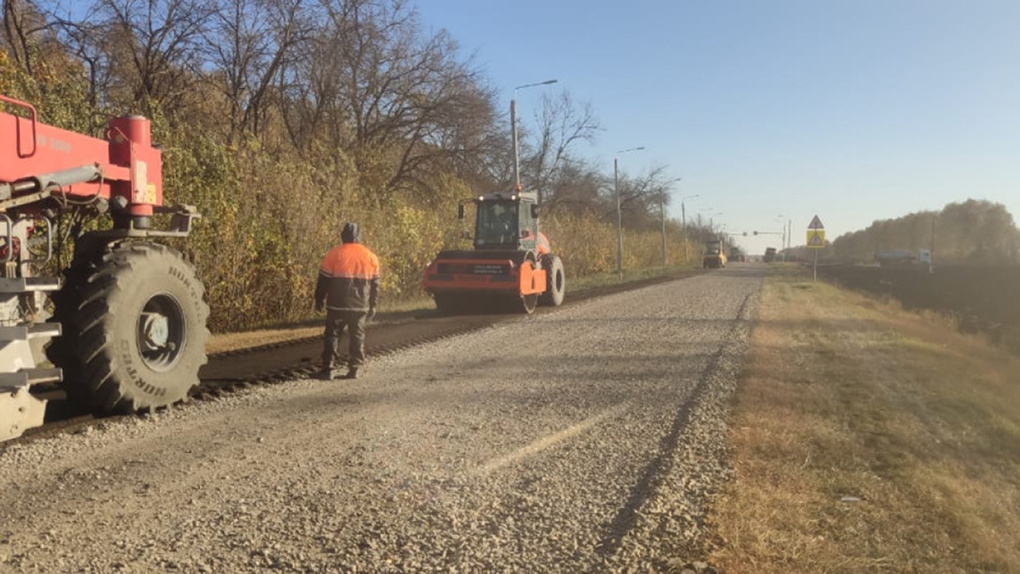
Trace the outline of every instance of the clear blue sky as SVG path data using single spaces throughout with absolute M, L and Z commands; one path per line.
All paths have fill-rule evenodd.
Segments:
M 1020 0 L 543 0 L 415 0 L 424 25 L 434 31 L 445 27 L 459 42 L 464 55 L 473 54 L 509 107 L 513 86 L 555 78 L 557 85 L 517 92 L 522 121 L 532 121 L 541 90 L 568 90 L 576 100 L 591 103 L 605 130 L 594 145 L 577 151 L 600 162 L 610 174 L 616 150 L 645 145 L 647 150 L 620 155 L 621 169 L 636 174 L 666 164 L 670 176 L 684 179 L 674 186 L 672 216 L 680 219 L 680 197 L 700 195 L 685 201 L 688 216 L 713 213 L 729 232 L 782 229 L 779 214 L 793 220 L 794 244 L 802 244 L 811 216 L 819 214 L 829 239 L 882 220 L 971 198 L 995 200 L 1020 219 Z M 760 238 L 738 241 L 754 254 L 780 241 Z

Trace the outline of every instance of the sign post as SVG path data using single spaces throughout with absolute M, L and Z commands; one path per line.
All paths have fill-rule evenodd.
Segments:
M 816 214 L 808 226 L 807 234 L 806 247 L 814 250 L 813 277 L 813 281 L 817 282 L 817 270 L 818 250 L 825 248 L 825 237 L 824 226 Z

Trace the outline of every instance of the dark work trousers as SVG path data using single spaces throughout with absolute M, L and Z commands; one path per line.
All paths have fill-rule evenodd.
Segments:
M 341 365 L 338 349 L 345 327 L 349 336 L 349 355 L 347 363 L 349 367 L 358 367 L 364 363 L 364 343 L 367 311 L 350 311 L 328 310 L 325 325 L 323 354 L 322 355 L 323 366 L 329 368 Z

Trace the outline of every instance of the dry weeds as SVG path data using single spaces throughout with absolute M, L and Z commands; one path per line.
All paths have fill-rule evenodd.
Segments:
M 823 284 L 812 284 L 790 270 L 767 281 L 748 366 L 735 409 L 731 437 L 736 478 L 717 503 L 716 523 L 720 545 L 712 559 L 726 572 L 1020 572 L 1020 361 L 976 339 L 958 335 L 951 326 Z

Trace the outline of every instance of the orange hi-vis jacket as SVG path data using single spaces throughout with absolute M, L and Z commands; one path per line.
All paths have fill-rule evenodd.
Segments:
M 325 301 L 327 309 L 345 311 L 368 311 L 375 308 L 378 300 L 379 284 L 379 264 L 377 256 L 364 246 L 358 243 L 344 243 L 333 248 L 327 253 L 321 265 L 316 287 L 315 300 L 317 304 Z

